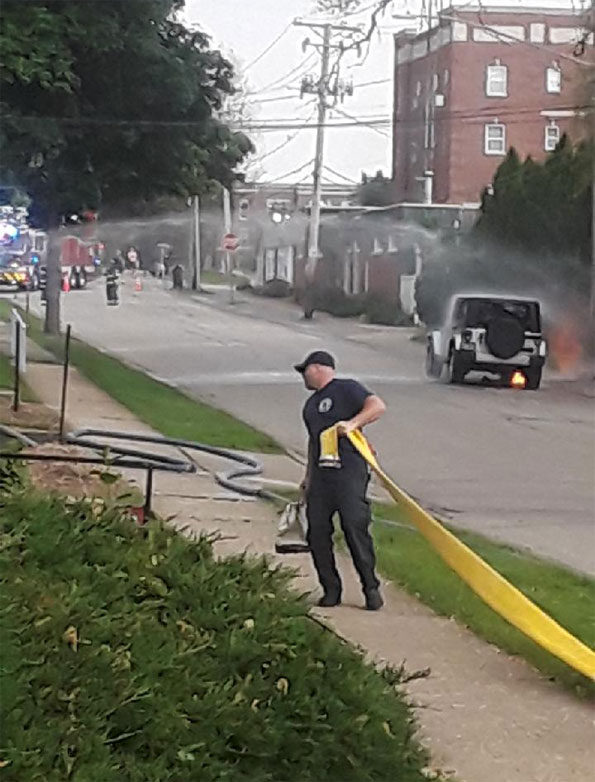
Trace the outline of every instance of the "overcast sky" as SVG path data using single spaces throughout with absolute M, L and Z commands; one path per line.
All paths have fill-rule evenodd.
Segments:
M 277 119 L 298 121 L 315 120 L 312 94 L 300 100 L 298 90 L 302 73 L 318 74 L 319 62 L 314 49 L 302 50 L 302 41 L 313 33 L 290 25 L 297 16 L 312 20 L 313 0 L 186 0 L 188 21 L 197 24 L 212 37 L 212 43 L 245 70 L 253 103 L 252 113 L 255 120 Z M 354 53 L 344 57 L 342 64 L 342 77 L 352 78 L 355 84 L 378 80 L 388 80 L 383 84 L 356 88 L 354 96 L 346 98 L 340 109 L 364 121 L 369 118 L 390 117 L 392 113 L 393 34 L 400 28 L 415 25 L 419 20 L 420 0 L 394 0 L 392 14 L 410 16 L 411 21 L 394 19 L 389 11 L 380 21 L 380 30 L 373 40 L 366 58 L 359 60 Z M 372 174 L 380 168 L 389 175 L 391 163 L 391 127 L 374 128 L 362 126 L 354 128 L 329 129 L 326 134 L 325 159 L 328 181 L 347 184 L 349 180 L 360 181 L 362 170 Z M 315 130 L 306 129 L 299 131 L 279 131 L 251 134 L 257 146 L 257 157 L 267 155 L 259 164 L 261 181 L 310 181 L 315 140 Z M 488 6 L 581 8 L 581 0 L 489 0 Z M 362 0 L 362 8 L 368 11 L 345 19 L 345 23 L 367 23 L 373 0 Z M 281 39 L 254 65 L 250 65 L 279 35 Z M 329 120 L 348 121 L 345 116 L 332 111 Z M 268 155 L 290 137 L 290 141 L 275 153 Z M 299 67 L 309 56 L 312 66 Z M 298 69 L 292 77 L 282 78 L 294 68 Z M 463 1 L 452 3 L 459 6 L 471 4 Z M 290 173 L 304 165 L 299 173 Z

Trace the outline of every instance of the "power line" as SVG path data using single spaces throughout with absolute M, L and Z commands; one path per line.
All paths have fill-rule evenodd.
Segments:
M 314 158 L 313 158 L 297 168 L 283 174 L 275 179 L 262 182 L 260 183 L 269 185 L 278 183 L 283 181 L 289 177 L 293 176 L 298 173 L 299 173 L 314 163 Z
M 242 69 L 246 72 L 262 59 L 271 51 L 278 42 L 282 39 L 292 26 L 291 21 L 272 42 L 255 58 L 250 62 Z
M 259 163 L 275 154 L 285 147 L 290 143 L 302 132 L 303 128 L 300 128 L 286 138 L 283 142 L 273 149 L 269 151 L 255 160 L 254 162 Z M 311 120 L 316 112 L 316 108 L 315 107 L 305 121 L 308 122 Z
M 4 114 L 0 113 L 0 120 L 14 120 L 33 123 L 54 122 L 69 125 L 110 126 L 121 127 L 185 127 L 190 128 L 203 125 L 201 121 L 193 120 L 150 120 L 95 117 L 71 117 L 63 116 Z M 563 105 L 565 106 L 499 107 L 489 106 L 479 110 L 462 110 L 441 112 L 435 116 L 437 121 L 444 121 L 456 119 L 486 119 L 529 114 L 544 111 L 571 111 L 577 113 L 592 111 L 588 105 Z M 317 123 L 272 118 L 267 120 L 251 121 L 240 124 L 229 124 L 232 131 L 270 131 L 308 129 L 315 129 L 321 126 Z M 333 110 L 349 118 L 349 122 L 325 122 L 324 127 L 352 127 L 356 126 L 375 127 L 385 127 L 393 124 L 393 118 L 389 116 L 372 119 L 361 119 L 334 106 Z M 421 122 L 417 119 L 396 119 L 396 125 L 415 125 Z
M 390 83 L 394 82 L 394 77 L 388 77 L 390 78 L 385 78 L 371 81 L 354 84 L 354 88 L 359 89 L 368 87 L 373 86 Z
M 304 58 L 299 64 L 284 75 L 274 80 L 264 87 L 261 88 L 250 94 L 255 95 L 261 94 L 267 92 L 273 88 L 278 87 L 286 83 L 288 79 L 295 75 L 296 78 L 306 72 L 315 57 L 315 53 L 311 53 L 308 57 Z
M 335 106 L 333 110 L 347 118 L 351 120 L 356 121 L 358 125 L 364 126 L 368 127 L 378 134 L 386 138 L 390 138 L 389 134 L 386 133 L 376 127 L 376 123 L 380 120 L 369 120 L 368 122 L 362 121 L 353 116 L 341 109 Z M 381 120 L 382 124 L 387 120 Z
M 276 97 L 257 99 L 255 102 L 259 104 L 272 103 L 281 102 L 291 100 L 293 101 L 300 100 L 300 96 L 297 94 L 293 95 L 289 95 Z
M 351 178 L 335 170 L 331 167 L 325 164 L 323 168 L 328 171 L 335 176 L 340 178 L 353 185 L 358 185 L 359 183 Z

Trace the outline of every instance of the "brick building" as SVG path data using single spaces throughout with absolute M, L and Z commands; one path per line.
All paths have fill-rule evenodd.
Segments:
M 584 36 L 583 18 L 566 10 L 467 6 L 442 11 L 435 26 L 420 35 L 406 31 L 395 35 L 395 72 L 393 166 L 398 201 L 423 201 L 428 171 L 433 184 L 433 201 L 440 203 L 471 203 L 479 201 L 482 189 L 491 181 L 494 172 L 511 146 L 521 155 L 539 159 L 554 148 L 563 132 L 575 138 L 585 132 L 582 108 L 586 103 L 586 65 L 593 57 L 593 37 L 588 38 L 582 57 L 574 56 L 577 44 Z

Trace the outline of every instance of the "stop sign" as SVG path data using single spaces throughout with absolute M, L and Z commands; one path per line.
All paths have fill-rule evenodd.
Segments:
M 232 233 L 228 233 L 223 236 L 222 247 L 224 251 L 232 252 L 238 249 L 239 243 L 238 237 Z

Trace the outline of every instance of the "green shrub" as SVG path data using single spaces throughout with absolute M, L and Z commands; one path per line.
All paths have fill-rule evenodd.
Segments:
M 216 562 L 208 539 L 192 542 L 157 523 L 142 529 L 90 501 L 66 504 L 60 499 L 13 491 L 0 498 L 0 636 L 2 667 L 1 755 L 3 780 L 14 782 L 122 782 L 243 782 L 310 782 L 421 781 L 422 754 L 413 739 L 411 715 L 395 688 L 400 672 L 376 673 L 356 652 L 307 618 L 305 600 L 287 591 L 288 574 L 269 568 L 265 562 L 236 557 Z
M 341 289 L 337 287 L 325 287 L 315 291 L 315 309 L 321 311 L 326 312 L 336 317 L 355 317 L 364 313 L 365 307 L 365 295 L 348 295 Z
M 265 284 L 259 291 L 260 294 L 273 298 L 283 298 L 291 296 L 291 287 L 289 283 L 283 280 L 275 279 L 265 283 Z
M 385 297 L 378 294 L 368 294 L 365 306 L 365 313 L 367 322 L 374 324 L 396 326 L 411 325 L 412 321 L 410 317 L 401 308 L 400 301 L 395 297 Z

